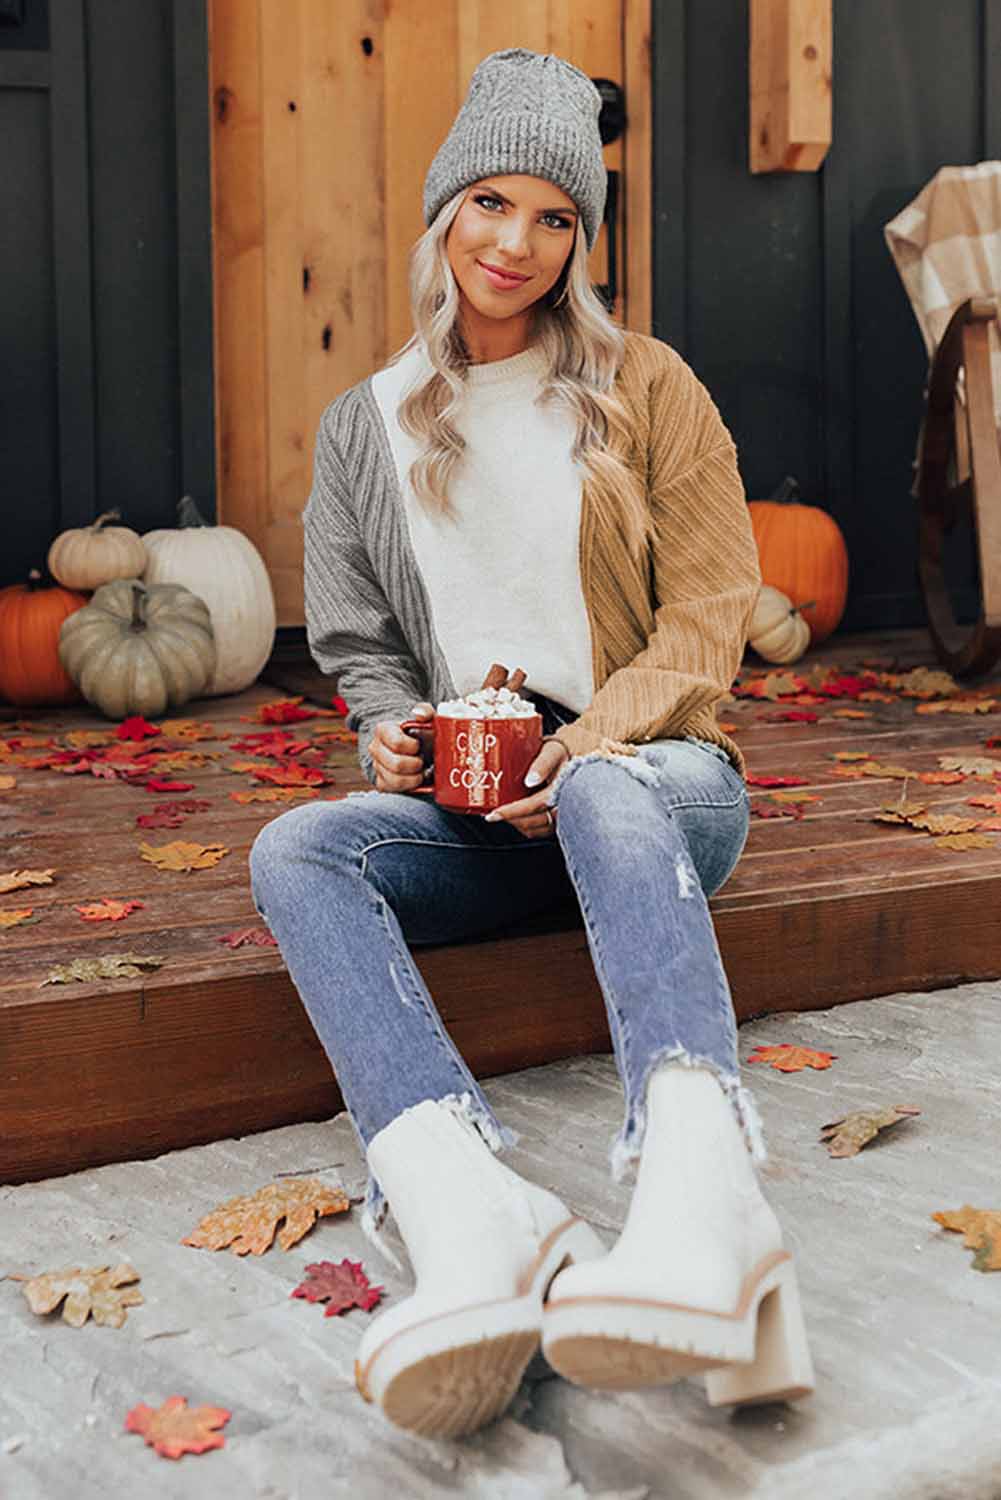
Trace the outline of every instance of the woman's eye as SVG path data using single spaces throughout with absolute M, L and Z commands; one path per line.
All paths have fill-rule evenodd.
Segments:
M 542 217 L 556 222 L 550 227 L 561 228 L 571 228 L 573 222 L 557 214 L 547 214 Z M 474 201 L 480 206 L 495 205 L 501 206 L 500 200 L 492 195 L 480 194 L 475 197 Z

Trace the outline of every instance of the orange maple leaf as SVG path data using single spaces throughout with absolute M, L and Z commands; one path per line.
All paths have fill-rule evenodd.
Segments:
M 849 719 L 863 719 L 873 716 L 868 711 L 845 708 L 833 709 L 831 716 Z
M 775 1069 L 785 1072 L 799 1071 L 809 1067 L 819 1070 L 828 1068 L 837 1055 L 828 1052 L 805 1048 L 789 1044 L 777 1044 L 773 1045 L 759 1045 L 748 1059 L 748 1063 L 761 1062 L 770 1063 Z
M 104 897 L 95 902 L 74 907 L 84 920 L 92 921 L 109 920 L 121 920 L 134 910 L 144 908 L 144 902 L 137 900 L 122 900 Z
M 185 1396 L 170 1396 L 158 1410 L 140 1402 L 126 1414 L 125 1429 L 142 1435 L 147 1443 L 162 1457 L 176 1459 L 187 1453 L 198 1454 L 225 1446 L 225 1439 L 219 1430 L 233 1415 L 227 1409 L 205 1405 L 189 1408 Z
M 258 780 L 267 781 L 279 786 L 289 787 L 325 785 L 328 780 L 319 769 L 292 764 L 287 766 L 258 768 L 253 773 Z
M 29 920 L 33 914 L 33 908 L 26 909 L 0 910 L 0 930 L 16 926 Z

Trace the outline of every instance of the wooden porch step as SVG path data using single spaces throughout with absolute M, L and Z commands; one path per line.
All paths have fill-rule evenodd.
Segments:
M 227 769 L 236 754 L 183 776 L 213 808 L 176 830 L 137 830 L 134 817 L 173 795 L 51 771 L 17 771 L 18 787 L 0 799 L 0 869 L 56 867 L 56 884 L 0 897 L 0 907 L 32 906 L 39 924 L 0 930 L 0 1182 L 24 1181 L 308 1119 L 325 1118 L 342 1106 L 332 1073 L 276 949 L 224 947 L 216 940 L 228 931 L 261 924 L 250 899 L 246 859 L 257 830 L 285 805 L 234 803 L 228 794 L 248 781 Z M 886 763 L 936 770 L 939 754 L 985 753 L 982 740 L 1001 731 L 1001 714 L 916 717 L 912 703 L 874 704 L 868 720 L 834 719 L 825 708 L 817 725 L 765 724 L 762 705 L 741 700 L 725 707 L 754 772 L 805 775 L 820 800 L 800 819 L 755 820 L 741 864 L 711 906 L 738 1018 L 778 1011 L 804 1011 L 870 996 L 1001 976 L 1001 924 L 991 919 L 1001 900 L 1001 842 L 989 849 L 948 853 L 910 830 L 876 825 L 870 815 L 901 790 L 897 780 L 845 781 L 832 775 L 834 750 L 865 747 Z M 569 907 L 474 942 L 414 949 L 416 961 L 458 1046 L 479 1077 L 609 1048 L 609 1030 L 578 910 Z M 836 638 L 800 666 L 837 659 L 846 668 L 875 654 L 898 665 L 933 664 L 923 631 Z M 164 966 L 141 979 L 41 986 L 52 965 L 117 950 L 160 954 Z M 224 843 L 231 852 L 215 868 L 184 876 L 163 874 L 138 857 L 137 845 L 179 838 Z M 185 712 L 228 735 L 262 728 L 243 720 L 291 685 L 279 666 L 279 687 L 262 682 L 240 696 L 194 703 Z M 103 895 L 140 899 L 146 904 L 121 923 L 85 924 L 72 907 Z M 920 787 L 922 801 L 959 810 L 985 783 Z M 108 727 L 98 716 L 78 709 L 29 715 L 53 729 Z M 338 792 L 365 788 L 353 746 L 344 745 L 333 772 Z M 304 669 L 295 690 L 325 694 L 328 686 Z

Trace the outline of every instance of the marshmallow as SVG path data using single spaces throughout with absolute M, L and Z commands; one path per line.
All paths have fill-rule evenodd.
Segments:
M 492 687 L 478 690 L 456 699 L 445 701 L 437 706 L 436 712 L 441 716 L 465 719 L 529 717 L 536 715 L 538 711 L 534 703 L 505 687 L 498 690 Z

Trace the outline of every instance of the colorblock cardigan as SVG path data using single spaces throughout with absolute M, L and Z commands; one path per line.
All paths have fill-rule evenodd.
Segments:
M 572 755 L 622 751 L 652 739 L 693 736 L 721 745 L 743 776 L 747 770 L 739 746 L 716 725 L 715 705 L 727 694 L 738 670 L 762 577 L 734 445 L 710 395 L 683 359 L 661 340 L 625 330 L 625 353 L 612 389 L 631 415 L 629 444 L 617 450 L 643 481 L 653 524 L 652 542 L 644 559 L 632 557 L 618 525 L 600 515 L 583 481 L 579 551 L 582 587 L 591 629 L 595 691 L 592 701 L 577 718 L 556 732 Z M 369 782 L 376 778 L 368 748 L 377 721 L 408 719 L 417 701 L 439 702 L 457 695 L 433 628 L 427 595 L 411 548 L 393 454 L 368 378 L 339 395 L 323 412 L 316 441 L 312 490 L 303 514 L 306 622 L 309 650 L 322 671 L 333 674 L 349 709 L 347 727 L 357 731 L 360 763 Z

